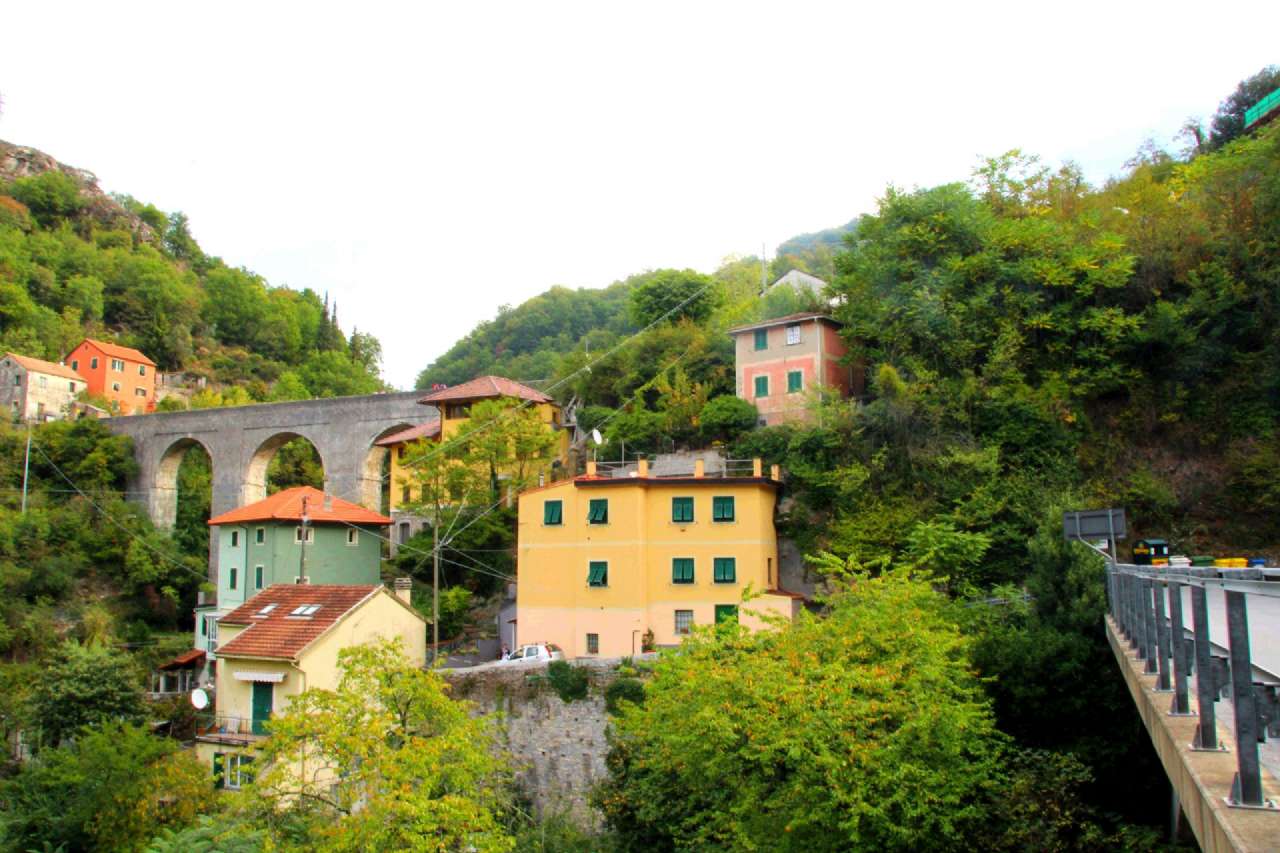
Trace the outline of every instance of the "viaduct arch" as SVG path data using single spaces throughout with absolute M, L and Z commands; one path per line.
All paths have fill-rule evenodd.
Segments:
M 297 437 L 305 437 L 317 449 L 325 471 L 325 492 L 378 510 L 381 496 L 381 466 L 387 451 L 373 443 L 389 431 L 419 423 L 435 415 L 435 408 L 417 403 L 423 392 L 415 391 L 118 417 L 105 422 L 112 433 L 132 437 L 139 470 L 128 486 L 131 499 L 145 506 L 152 522 L 169 530 L 176 521 L 178 468 L 185 453 L 198 444 L 210 457 L 212 472 L 211 514 L 216 515 L 266 497 L 267 464 L 281 445 Z M 210 581 L 217 581 L 216 551 L 210 550 Z

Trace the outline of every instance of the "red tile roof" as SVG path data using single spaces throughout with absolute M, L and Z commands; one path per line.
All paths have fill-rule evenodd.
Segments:
M 551 397 L 533 388 L 513 380 L 496 376 L 483 376 L 458 385 L 435 391 L 419 399 L 420 403 L 428 404 L 440 402 L 501 397 L 511 397 L 540 403 L 551 402 Z
M 249 626 L 215 649 L 219 657 L 257 657 L 295 659 L 302 651 L 346 614 L 381 590 L 380 586 L 280 584 L 270 586 L 218 620 L 220 624 Z M 306 605 L 320 605 L 311 616 L 292 615 L 295 610 Z M 260 612 L 271 604 L 275 606 L 265 614 Z
M 189 665 L 203 662 L 206 656 L 206 651 L 198 649 L 192 649 L 179 655 L 170 661 L 159 666 L 158 669 L 162 671 L 170 671 L 183 668 Z
M 153 366 L 156 364 L 144 354 L 136 349 L 93 339 L 86 338 L 82 343 L 87 343 L 92 345 L 108 356 Z
M 422 438 L 433 438 L 440 434 L 440 419 L 436 418 L 417 425 L 391 434 L 374 442 L 378 446 L 392 446 Z
M 62 377 L 79 381 L 86 382 L 85 378 L 67 366 L 31 357 L 22 356 L 12 352 L 8 352 L 4 354 L 29 371 Z
M 811 319 L 825 321 L 838 326 L 839 322 L 830 316 L 819 312 L 802 312 L 729 329 L 728 334 L 733 335 L 747 331 L 803 321 Z
M 301 521 L 303 498 L 307 499 L 307 514 L 311 523 L 342 523 L 372 525 L 391 525 L 392 519 L 354 503 L 329 495 L 330 507 L 325 506 L 326 495 L 321 491 L 309 486 L 301 486 L 281 491 L 261 501 L 220 514 L 208 520 L 209 526 L 257 521 Z

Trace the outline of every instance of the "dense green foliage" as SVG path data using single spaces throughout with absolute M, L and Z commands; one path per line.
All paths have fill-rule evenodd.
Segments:
M 84 727 L 93 727 L 114 721 L 142 723 L 146 715 L 140 684 L 140 674 L 129 659 L 101 647 L 84 648 L 68 644 L 44 671 L 31 696 L 32 718 L 38 721 L 45 743 L 55 746 L 72 737 Z
M 578 666 L 574 666 L 563 660 L 557 660 L 550 663 L 547 669 L 547 679 L 552 688 L 563 702 L 570 702 L 586 698 L 590 684 L 589 676 L 585 668 Z

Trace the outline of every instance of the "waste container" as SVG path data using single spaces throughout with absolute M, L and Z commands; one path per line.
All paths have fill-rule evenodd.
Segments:
M 1160 539 L 1143 539 L 1134 543 L 1132 553 L 1134 564 L 1141 565 L 1153 565 L 1153 560 L 1158 559 L 1166 564 L 1169 553 L 1169 546 L 1166 540 Z

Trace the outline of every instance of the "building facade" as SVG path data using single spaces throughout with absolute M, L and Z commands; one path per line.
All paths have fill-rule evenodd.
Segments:
M 505 399 L 530 406 L 541 422 L 556 431 L 557 443 L 554 467 L 567 467 L 571 435 L 564 422 L 561 409 L 551 397 L 526 385 L 503 377 L 483 376 L 455 386 L 437 389 L 420 399 L 420 403 L 437 407 L 438 415 L 410 428 L 389 435 L 375 443 L 390 450 L 389 491 L 389 510 L 393 519 L 393 541 L 397 544 L 405 542 L 424 527 L 426 519 L 406 507 L 421 499 L 421 489 L 414 481 L 411 468 L 405 464 L 415 443 L 437 443 L 446 442 L 466 432 L 470 419 L 471 406 L 480 401 Z M 549 468 L 541 474 L 549 480 L 554 472 Z
M 45 422 L 73 416 L 78 396 L 87 389 L 86 379 L 67 366 L 9 352 L 0 357 L 0 406 L 16 420 L 32 422 Z
M 778 559 L 774 515 L 778 477 L 776 468 L 765 477 L 758 459 L 746 470 L 707 477 L 704 463 L 698 459 L 691 475 L 653 476 L 644 459 L 621 476 L 598 474 L 595 463 L 588 463 L 588 475 L 524 492 L 519 499 L 515 643 L 553 642 L 570 657 L 633 655 L 650 646 L 678 645 L 694 626 L 733 618 L 754 629 L 765 626 L 769 615 L 792 619 L 801 607 L 801 598 L 778 588 Z M 748 587 L 761 594 L 744 603 L 743 594 Z
M 759 412 L 761 425 L 771 426 L 788 422 L 803 422 L 808 418 L 809 404 L 815 390 L 822 388 L 831 389 L 843 395 L 862 392 L 851 368 L 840 363 L 847 353 L 847 348 L 839 333 L 840 324 L 829 316 L 816 313 L 802 313 L 735 328 L 729 331 L 735 342 L 736 395 L 754 404 Z
M 270 719 L 285 709 L 292 697 L 309 689 L 336 689 L 339 680 L 338 653 L 351 646 L 399 638 L 410 663 L 420 667 L 426 664 L 426 621 L 410 606 L 408 584 L 398 583 L 395 595 L 380 585 L 335 585 L 283 584 L 268 587 L 220 618 L 217 653 L 221 664 L 217 672 L 214 710 L 197 721 L 196 756 L 212 767 L 219 787 L 238 789 L 247 778 L 255 744 L 266 736 Z
M 379 583 L 383 538 L 392 519 L 353 503 L 326 494 L 312 487 L 296 487 L 210 519 L 211 537 L 218 556 L 218 586 L 215 603 L 196 608 L 194 647 L 206 652 L 206 665 L 217 659 L 216 647 L 225 639 L 218 634 L 219 619 L 272 585 L 307 583 L 318 585 L 369 585 Z M 212 677 L 213 669 L 206 666 L 203 682 Z
M 88 394 L 104 398 L 117 405 L 122 415 L 150 413 L 155 408 L 156 364 L 137 349 L 86 338 L 65 357 L 64 362 L 85 379 Z

